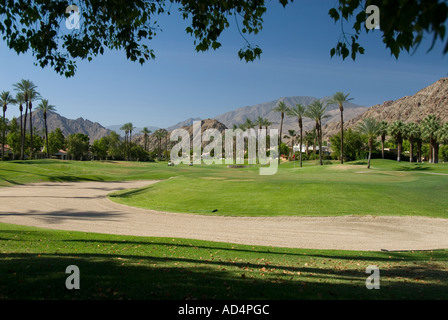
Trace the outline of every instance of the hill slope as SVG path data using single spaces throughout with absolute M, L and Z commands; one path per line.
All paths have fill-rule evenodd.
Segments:
M 373 118 L 379 121 L 385 121 L 389 123 L 400 120 L 406 123 L 413 122 L 418 123 L 428 115 L 433 114 L 439 117 L 442 122 L 448 122 L 448 78 L 442 78 L 433 84 L 419 91 L 415 95 L 404 97 L 395 101 L 388 101 L 371 107 L 365 112 L 346 122 L 345 128 L 354 128 L 362 121 L 367 118 Z M 340 129 L 339 123 L 332 123 L 323 128 L 326 137 L 336 134 Z
M 80 133 L 89 135 L 91 143 L 95 140 L 99 139 L 109 134 L 110 130 L 107 129 L 98 123 L 85 119 L 81 118 L 75 119 L 77 120 L 68 119 L 54 112 L 47 112 L 47 119 L 48 131 L 51 132 L 57 128 L 60 128 L 66 137 L 71 134 Z M 33 128 L 34 132 L 38 132 L 45 129 L 45 125 L 42 111 L 33 111 L 33 117 L 32 115 L 33 124 Z M 27 121 L 27 128 L 29 127 L 28 118 Z

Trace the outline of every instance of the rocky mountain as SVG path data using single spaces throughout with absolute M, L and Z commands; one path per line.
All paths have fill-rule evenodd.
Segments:
M 99 139 L 109 134 L 110 130 L 107 129 L 98 123 L 85 119 L 81 118 L 75 119 L 77 120 L 68 119 L 54 112 L 47 112 L 47 119 L 48 131 L 50 132 L 56 129 L 56 128 L 60 128 L 65 136 L 77 133 L 81 133 L 89 135 L 91 143 L 95 140 Z M 45 125 L 42 111 L 33 111 L 32 117 L 33 123 L 33 128 L 34 132 L 41 132 L 45 129 Z M 28 121 L 29 116 L 27 119 L 28 129 L 29 127 Z
M 166 129 L 166 130 L 171 131 L 181 128 L 191 126 L 194 124 L 192 123 L 196 121 L 200 121 L 203 119 L 199 118 L 190 118 L 186 120 L 178 123 L 174 125 L 167 128 Z
M 237 125 L 245 122 L 247 118 L 254 120 L 260 116 L 269 120 L 272 124 L 271 128 L 279 128 L 281 120 L 281 114 L 273 111 L 280 101 L 284 101 L 286 105 L 293 106 L 299 103 L 304 105 L 308 105 L 319 99 L 313 97 L 298 96 L 294 97 L 286 97 L 278 99 L 277 100 L 237 109 L 234 111 L 222 114 L 214 118 L 215 119 L 230 128 L 235 124 Z M 348 102 L 344 106 L 344 118 L 347 120 L 351 119 L 365 112 L 369 108 Z M 324 125 L 328 123 L 336 122 L 340 120 L 339 106 L 332 104 L 327 107 L 327 115 L 330 116 L 322 121 Z M 283 126 L 283 133 L 287 133 L 289 129 L 298 131 L 297 119 L 291 118 L 285 116 Z M 314 121 L 304 118 L 304 129 L 307 130 L 311 129 L 314 125 Z M 328 101 L 330 97 L 326 97 L 321 100 Z
M 433 84 L 419 91 L 412 96 L 407 96 L 395 101 L 388 101 L 371 107 L 363 113 L 347 121 L 344 125 L 345 128 L 355 128 L 359 122 L 367 118 L 373 118 L 379 121 L 385 121 L 389 123 L 400 120 L 406 123 L 413 122 L 418 123 L 428 115 L 433 114 L 439 117 L 442 122 L 448 122 L 448 78 L 442 78 Z M 326 137 L 336 134 L 340 129 L 340 124 L 336 122 L 327 125 L 323 130 Z

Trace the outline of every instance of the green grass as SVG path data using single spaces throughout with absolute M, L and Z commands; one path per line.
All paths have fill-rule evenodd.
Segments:
M 181 175 L 187 172 L 184 167 L 168 168 L 166 163 L 145 163 L 129 162 L 107 161 L 90 161 L 86 162 L 72 161 L 44 160 L 38 160 L 34 161 L 13 161 L 0 163 L 0 186 L 11 186 L 21 184 L 41 182 L 61 182 L 84 181 L 112 181 L 135 180 L 153 180 L 167 179 L 174 176 Z
M 321 167 L 308 162 L 303 168 L 291 163 L 281 165 L 277 174 L 272 176 L 260 176 L 257 168 L 229 169 L 224 166 L 202 167 L 191 170 L 189 174 L 182 174 L 154 185 L 131 192 L 123 191 L 112 194 L 111 199 L 121 204 L 164 211 L 235 216 L 310 216 L 371 215 L 398 215 L 435 217 L 448 218 L 448 164 L 433 165 L 400 163 L 384 160 L 373 160 L 372 169 L 368 170 L 363 162 L 356 162 L 342 166 L 334 164 Z
M 0 224 L 0 299 L 267 299 L 448 299 L 448 250 L 410 252 L 364 252 L 290 249 L 229 244 L 182 239 L 150 238 L 59 231 Z M 415 215 L 447 218 L 447 176 L 432 174 L 437 173 L 448 174 L 448 165 L 413 164 L 374 160 L 372 170 L 367 170 L 363 162 L 347 164 L 342 167 L 335 163 L 322 167 L 316 166 L 314 162 L 306 162 L 302 170 L 294 163 L 283 164 L 275 176 L 260 176 L 257 168 L 229 169 L 224 166 L 183 166 L 169 167 L 163 163 L 83 162 L 41 160 L 36 161 L 0 163 L 0 186 L 5 187 L 34 182 L 109 181 L 155 179 L 164 181 L 149 187 L 115 193 L 111 199 L 125 204 L 170 211 L 209 214 L 218 209 L 215 214 L 236 215 L 333 215 L 356 214 L 391 215 Z M 65 287 L 65 268 L 70 265 L 78 265 L 81 273 L 81 290 L 68 291 Z M 367 290 L 365 269 L 370 265 L 377 265 L 381 271 L 381 290 Z
M 295 300 L 300 299 L 448 299 L 448 250 L 415 252 L 359 252 L 289 249 L 240 245 L 167 238 L 148 238 L 47 230 L 28 227 L 0 224 L 0 299 L 56 300 L 71 299 L 215 299 L 221 300 L 244 299 L 268 300 L 273 299 Z M 64 283 L 69 275 L 64 272 L 68 265 L 77 265 L 80 270 L 80 290 L 67 290 Z M 380 290 L 368 290 L 365 285 L 367 276 L 366 269 L 371 264 L 380 268 Z
M 149 180 L 164 180 L 156 184 L 139 190 L 123 191 L 115 193 L 109 197 L 114 201 L 127 205 L 164 211 L 235 216 L 323 216 L 358 215 L 409 215 L 448 218 L 448 164 L 419 164 L 399 163 L 387 160 L 372 160 L 372 169 L 367 170 L 365 161 L 352 162 L 341 166 L 334 162 L 330 165 L 316 166 L 314 161 L 306 162 L 303 168 L 299 168 L 297 163 L 286 163 L 281 165 L 276 175 L 260 177 L 258 167 L 230 169 L 223 165 L 180 166 L 168 167 L 166 163 L 145 163 L 108 161 L 102 162 L 88 162 L 40 160 L 23 162 L 17 161 L 0 163 L 0 186 L 8 186 L 36 182 Z

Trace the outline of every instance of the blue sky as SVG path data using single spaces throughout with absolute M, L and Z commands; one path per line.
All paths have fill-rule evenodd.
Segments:
M 0 90 L 13 91 L 12 84 L 24 79 L 30 79 L 36 84 L 41 95 L 55 105 L 59 114 L 72 119 L 82 117 L 106 126 L 131 122 L 137 127 L 150 126 L 167 127 L 191 117 L 209 118 L 242 107 L 275 100 L 287 96 L 304 96 L 325 97 L 339 91 L 350 93 L 354 103 L 369 106 L 413 94 L 448 74 L 448 57 L 442 55 L 442 46 L 438 44 L 430 53 L 425 53 L 431 44 L 427 40 L 414 55 L 403 53 L 397 61 L 385 47 L 378 32 L 369 33 L 360 39 L 367 52 L 354 62 L 349 59 L 344 61 L 339 57 L 330 57 L 329 51 L 336 44 L 341 32 L 340 25 L 333 22 L 328 15 L 328 10 L 337 2 L 333 0 L 296 0 L 285 9 L 276 1 L 269 2 L 262 32 L 250 39 L 252 43 L 260 46 L 263 51 L 261 59 L 251 63 L 240 62 L 237 51 L 245 45 L 234 25 L 224 33 L 221 39 L 222 46 L 219 50 L 202 53 L 195 52 L 192 38 L 185 33 L 186 23 L 175 10 L 172 15 L 158 19 L 163 29 L 153 41 L 151 47 L 155 50 L 156 60 L 150 61 L 143 66 L 127 61 L 124 53 L 115 51 L 97 57 L 91 62 L 79 62 L 76 77 L 67 79 L 58 75 L 51 68 L 43 69 L 33 65 L 33 58 L 30 54 L 18 56 L 0 42 Z M 13 106 L 8 109 L 7 118 L 19 115 L 17 108 Z

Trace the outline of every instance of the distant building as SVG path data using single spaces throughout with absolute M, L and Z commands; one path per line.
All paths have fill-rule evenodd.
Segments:
M 54 154 L 54 157 L 57 159 L 64 160 L 68 160 L 68 153 L 64 150 L 59 150 L 58 152 Z

